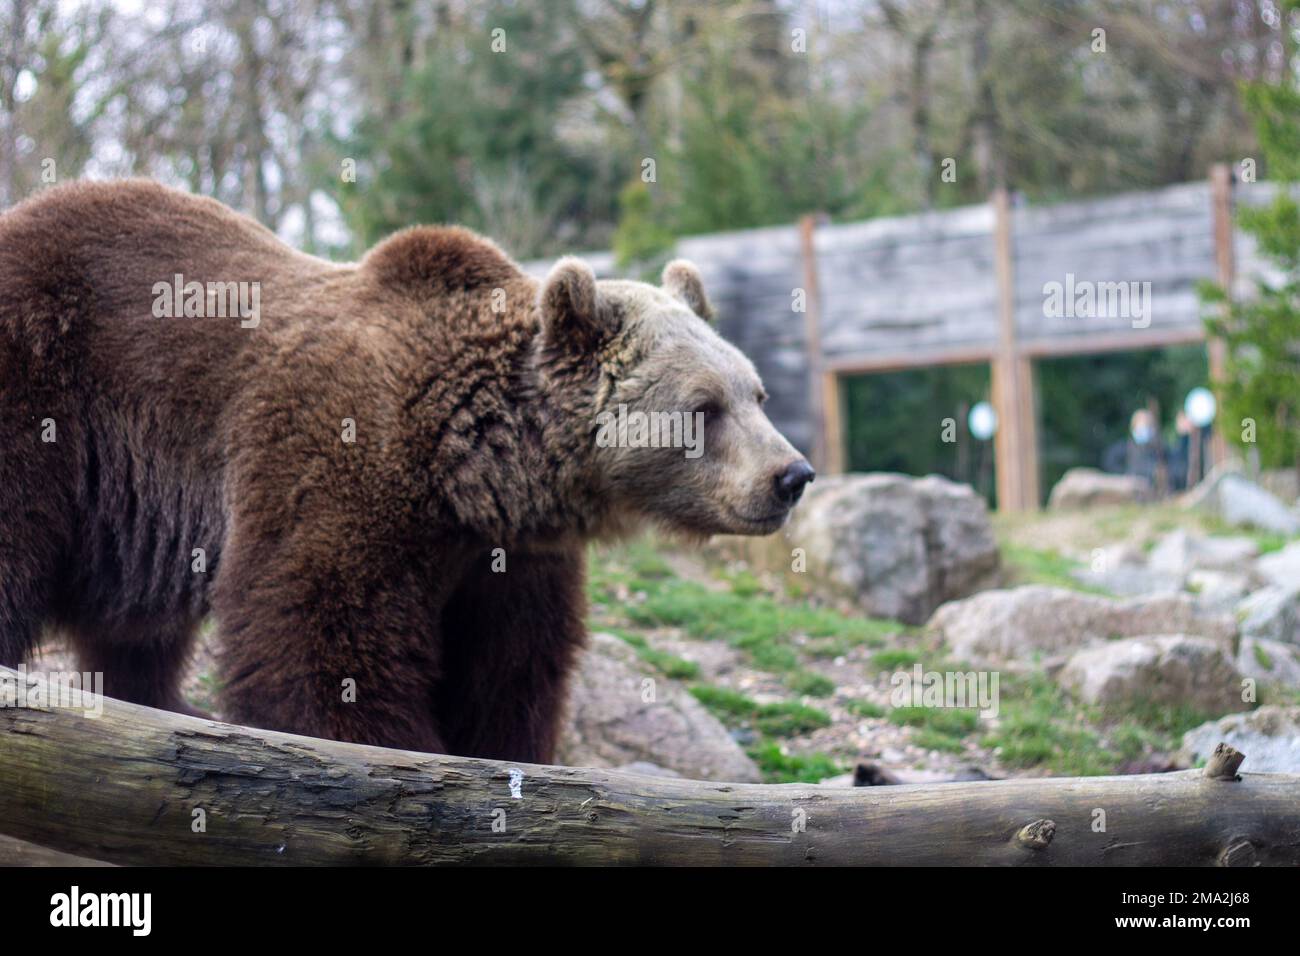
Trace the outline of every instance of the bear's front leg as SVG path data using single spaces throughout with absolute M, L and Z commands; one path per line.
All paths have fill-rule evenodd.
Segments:
M 494 558 L 487 552 L 473 562 L 442 615 L 443 673 L 436 690 L 436 712 L 452 754 L 534 763 L 552 763 L 564 708 L 569 674 L 585 639 L 584 550 L 577 545 L 556 551 L 517 553 L 509 549 Z
M 332 739 L 434 753 L 448 752 L 432 703 L 440 666 L 436 596 L 428 583 L 388 547 L 389 560 L 348 560 L 362 550 L 345 547 L 325 551 L 307 528 L 276 542 L 242 542 L 237 532 L 226 549 L 213 600 L 221 637 L 222 703 L 226 719 L 252 726 Z

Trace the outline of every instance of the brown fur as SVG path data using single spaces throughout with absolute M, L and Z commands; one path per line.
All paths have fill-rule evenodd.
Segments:
M 494 245 L 461 228 L 415 228 L 394 235 L 357 264 L 335 265 L 293 251 L 260 226 L 213 201 L 134 181 L 58 186 L 0 216 L 0 612 L 0 664 L 17 665 L 49 625 L 68 632 L 86 669 L 104 671 L 108 695 L 183 710 L 176 685 L 199 622 L 211 611 L 220 625 L 223 709 L 231 720 L 268 728 L 413 749 L 532 761 L 551 759 L 567 673 L 584 637 L 584 543 L 627 523 L 616 474 L 591 451 L 591 418 L 618 390 L 644 344 L 628 341 L 626 305 L 596 292 L 579 262 L 541 287 Z M 243 329 L 238 318 L 154 318 L 152 287 L 177 273 L 187 281 L 261 283 L 260 325 Z M 41 441 L 44 421 L 54 420 L 57 442 Z M 494 549 L 504 549 L 505 574 L 493 571 Z M 345 418 L 355 421 L 355 443 L 342 440 Z M 206 571 L 191 570 L 196 548 L 206 553 Z M 356 703 L 343 702 L 347 679 L 356 681 Z

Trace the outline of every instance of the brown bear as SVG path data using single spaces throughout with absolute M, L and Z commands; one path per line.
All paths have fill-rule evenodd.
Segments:
M 141 180 L 54 187 L 0 215 L 0 665 L 18 665 L 48 627 L 67 634 L 85 670 L 102 672 L 108 696 L 184 711 L 177 684 L 199 623 L 211 612 L 218 625 L 222 707 L 230 720 L 266 728 L 416 750 L 538 762 L 551 760 L 568 672 L 584 640 L 584 545 L 651 523 L 687 536 L 771 533 L 780 526 L 813 471 L 762 413 L 763 389 L 750 361 L 715 333 L 698 271 L 685 262 L 668 265 L 660 288 L 640 282 L 596 279 L 584 262 L 563 258 L 542 283 L 527 275 L 493 243 L 459 227 L 411 228 L 392 236 L 355 264 L 335 264 L 295 251 L 257 223 L 216 203 Z M 685 439 L 701 423 L 691 448 L 645 439 L 647 415 Z

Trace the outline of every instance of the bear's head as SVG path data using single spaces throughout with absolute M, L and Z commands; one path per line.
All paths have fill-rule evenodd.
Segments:
M 566 257 L 555 266 L 543 284 L 538 298 L 542 363 L 554 374 L 586 383 L 568 413 L 577 428 L 589 428 L 592 484 L 607 504 L 619 531 L 648 521 L 675 533 L 696 537 L 720 534 L 763 535 L 779 529 L 815 473 L 807 461 L 773 426 L 762 407 L 767 395 L 750 360 L 713 330 L 711 307 L 696 267 L 680 259 L 665 267 L 661 286 L 627 280 L 598 280 L 583 261 Z

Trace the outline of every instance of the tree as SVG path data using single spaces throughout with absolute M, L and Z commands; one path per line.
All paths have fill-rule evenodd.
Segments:
M 1264 166 L 1278 189 L 1270 205 L 1259 209 L 1240 208 L 1237 224 L 1257 241 L 1260 254 L 1267 260 L 1274 275 L 1255 278 L 1255 295 L 1235 300 L 1222 286 L 1204 285 L 1202 298 L 1218 310 L 1206 318 L 1211 333 L 1224 341 L 1226 354 L 1224 376 L 1217 386 L 1226 433 L 1238 443 L 1257 445 L 1261 465 L 1268 467 L 1294 466 L 1300 474 L 1300 210 L 1295 189 L 1300 180 L 1300 93 L 1291 69 L 1279 71 L 1279 76 L 1242 83 L 1242 98 L 1258 138 Z M 1299 18 L 1300 0 L 1282 0 L 1279 11 L 1285 64 L 1294 63 L 1294 46 L 1286 37 Z
M 518 257 L 557 252 L 560 245 L 583 241 L 582 225 L 590 220 L 611 221 L 614 190 L 609 185 L 596 151 L 571 137 L 565 120 L 580 94 L 585 93 L 583 58 L 574 55 L 574 40 L 567 25 L 573 21 L 572 0 L 552 0 L 526 5 L 497 0 L 439 24 L 391 112 L 367 114 L 340 150 L 358 161 L 358 182 L 341 190 L 342 207 L 362 249 L 396 229 L 416 223 L 458 222 L 490 234 Z M 604 194 L 604 206 L 590 208 Z

